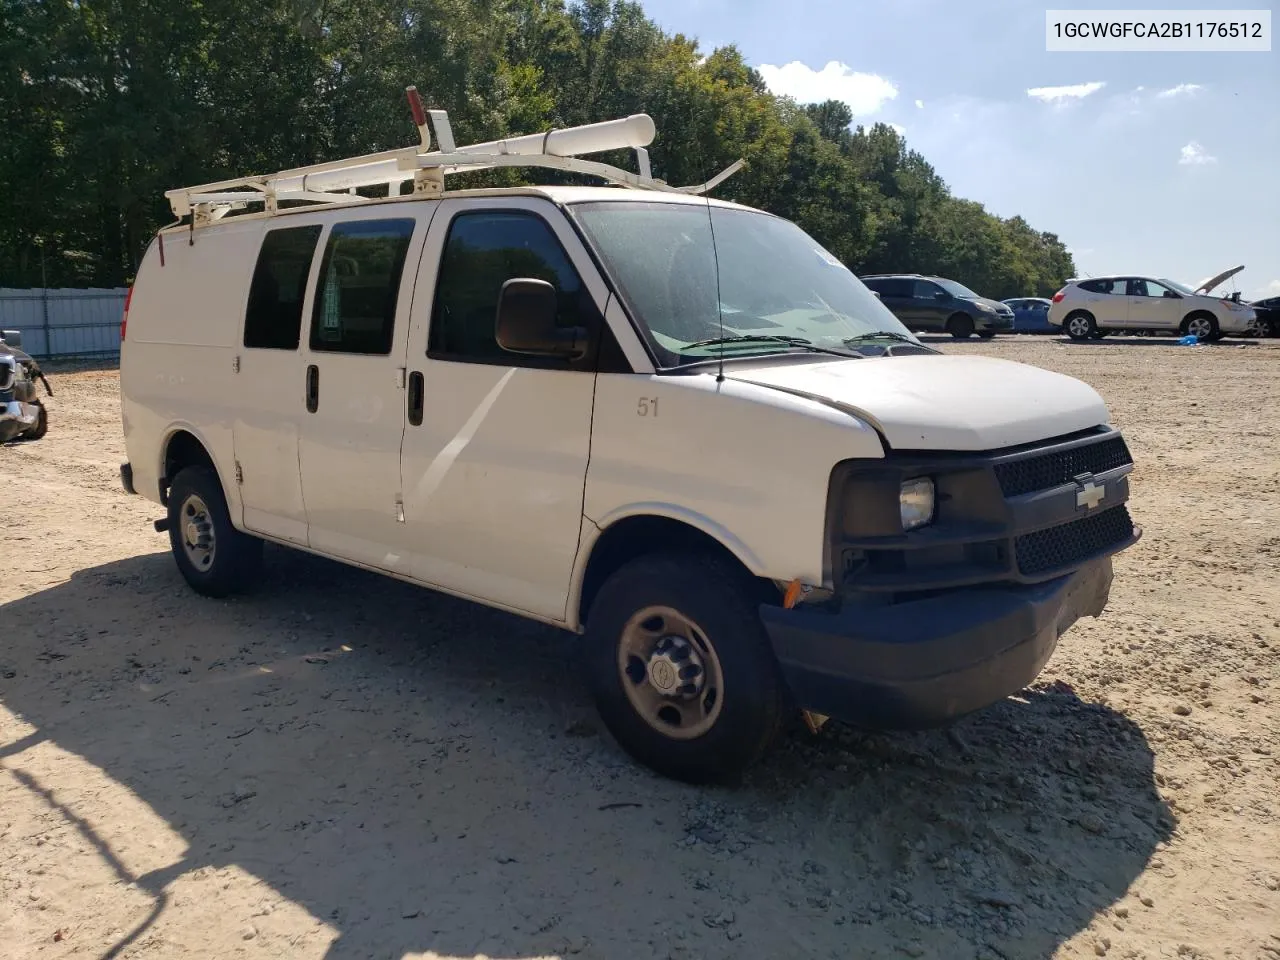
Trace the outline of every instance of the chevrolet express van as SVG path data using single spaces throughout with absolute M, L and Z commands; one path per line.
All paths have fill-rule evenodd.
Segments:
M 695 782 L 732 776 L 760 758 L 792 716 L 902 729 L 946 723 L 1016 692 L 1035 678 L 1072 622 L 1104 611 L 1112 580 L 1112 557 L 1140 537 L 1126 507 L 1132 459 L 1099 394 L 1079 380 L 1005 360 L 945 354 L 919 342 L 846 267 L 791 221 L 651 178 L 643 147 L 653 130 L 633 117 L 623 141 L 641 156 L 641 175 L 579 159 L 557 134 L 458 149 L 444 126 L 438 152 L 420 148 L 169 193 L 182 224 L 160 231 L 146 252 L 126 305 L 121 361 L 125 488 L 161 505 L 177 568 L 196 591 L 218 597 L 253 584 L 265 541 L 311 552 L 582 634 L 580 656 L 604 723 L 626 752 L 662 774 Z M 615 185 L 447 191 L 442 179 L 458 169 L 524 164 L 602 175 Z M 338 192 L 381 178 L 389 185 L 385 197 Z

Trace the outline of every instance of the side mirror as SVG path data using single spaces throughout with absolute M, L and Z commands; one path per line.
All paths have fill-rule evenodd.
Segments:
M 532 278 L 513 278 L 504 282 L 499 299 L 495 323 L 495 338 L 499 346 L 508 352 L 553 357 L 578 358 L 586 351 L 587 331 L 582 328 L 565 328 L 557 326 L 558 302 L 555 288 L 548 282 Z
M 881 292 L 873 290 L 869 292 L 871 292 L 874 297 L 878 300 L 882 300 Z
M 20 331 L 16 330 L 4 330 L 0 332 L 0 340 L 11 347 L 22 348 L 22 335 Z

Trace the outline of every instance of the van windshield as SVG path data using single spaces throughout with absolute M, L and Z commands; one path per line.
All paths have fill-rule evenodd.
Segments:
M 639 321 L 662 366 L 677 366 L 718 357 L 754 356 L 805 349 L 806 343 L 828 350 L 846 350 L 850 338 L 916 339 L 857 277 L 795 224 L 762 212 L 703 205 L 637 201 L 601 201 L 569 206 L 634 317 Z
M 953 296 L 963 299 L 981 299 L 980 295 L 959 283 L 945 278 L 939 278 L 935 280 L 945 290 Z

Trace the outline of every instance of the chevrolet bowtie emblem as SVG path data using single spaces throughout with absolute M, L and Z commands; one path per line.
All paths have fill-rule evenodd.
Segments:
M 1091 479 L 1080 483 L 1076 496 L 1077 506 L 1090 510 L 1096 507 L 1106 496 L 1105 484 L 1094 483 Z

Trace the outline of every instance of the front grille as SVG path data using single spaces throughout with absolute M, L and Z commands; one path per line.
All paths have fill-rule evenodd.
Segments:
M 1118 436 L 1101 442 L 1019 460 L 996 464 L 995 471 L 1003 493 L 1007 497 L 1018 496 L 1067 484 L 1082 473 L 1100 473 L 1133 463 L 1124 439 Z
M 1015 550 L 1018 567 L 1023 575 L 1031 576 L 1075 565 L 1130 539 L 1134 532 L 1134 525 L 1126 507 L 1121 505 L 1092 516 L 1015 538 Z

